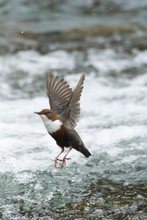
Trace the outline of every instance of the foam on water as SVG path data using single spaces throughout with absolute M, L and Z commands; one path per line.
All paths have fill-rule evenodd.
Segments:
M 58 51 L 42 55 L 34 51 L 23 51 L 12 55 L 6 55 L 0 57 L 0 71 L 1 73 L 0 78 L 1 84 L 0 97 L 15 98 L 28 97 L 29 93 L 35 93 L 36 90 L 30 89 L 31 85 L 37 77 L 43 77 L 44 73 L 48 73 L 49 71 L 54 70 L 58 73 L 58 70 L 74 71 L 76 67 L 78 61 L 77 60 L 77 53 L 70 53 L 63 51 Z M 97 89 L 98 91 L 97 96 L 101 95 L 102 91 L 106 98 L 110 97 L 106 94 L 114 92 L 121 93 L 121 90 L 116 90 L 111 86 L 116 87 L 123 85 L 127 93 L 127 86 L 131 83 L 123 77 L 123 81 L 119 77 L 116 82 L 105 78 L 113 73 L 119 76 L 121 71 L 124 71 L 129 68 L 140 68 L 146 64 L 146 51 L 142 52 L 134 52 L 133 56 L 124 55 L 120 53 L 120 55 L 115 51 L 111 49 L 99 50 L 93 49 L 89 49 L 87 52 L 88 55 L 83 65 L 87 68 L 88 66 L 92 66 L 98 70 L 99 76 L 98 81 L 99 85 Z M 88 88 L 90 89 L 89 93 L 93 93 L 93 88 Z M 134 92 L 133 89 L 137 89 L 134 86 L 130 92 Z M 103 91 L 103 86 L 106 84 L 104 92 Z M 92 76 L 89 80 L 93 80 Z M 143 79 L 147 79 L 144 76 Z M 68 80 L 71 81 L 71 79 Z M 27 86 L 30 85 L 30 87 Z
M 117 72 L 118 75 L 119 73 L 119 72 L 128 68 L 135 67 L 140 67 L 145 64 L 146 64 L 146 60 L 147 52 L 146 50 L 142 52 L 134 51 L 133 57 L 125 54 L 123 54 L 117 55 L 119 54 L 115 51 L 111 49 L 99 50 L 93 49 L 89 49 L 88 54 L 88 59 L 86 63 L 85 64 L 89 66 L 90 65 L 94 66 L 100 73 L 101 74 L 107 73 L 107 74 L 111 73 L 111 71 Z
M 96 157 L 104 153 L 112 157 L 115 163 L 131 163 L 140 157 L 144 157 L 145 152 L 147 149 L 145 142 L 147 138 L 146 126 L 147 122 L 146 105 L 147 101 L 147 89 L 145 83 L 147 79 L 146 73 L 131 80 L 124 78 L 125 84 L 118 83 L 115 87 L 111 80 L 102 74 L 111 69 L 119 70 L 131 64 L 131 62 L 138 63 L 135 65 L 143 65 L 142 60 L 138 56 L 146 56 L 146 53 L 135 54 L 130 60 L 122 61 L 115 60 L 116 56 L 115 52 L 105 51 L 105 54 L 97 54 L 95 50 L 85 65 L 89 62 L 99 68 L 100 74 L 99 78 L 92 73 L 87 75 L 81 100 L 81 119 L 76 128 L 88 148 L 93 156 L 87 160 L 83 155 L 73 150 L 70 154 L 72 160 L 67 162 L 69 167 L 74 162 L 82 164 L 92 161 Z M 53 168 L 53 160 L 60 150 L 53 139 L 49 137 L 40 118 L 32 112 L 48 107 L 48 102 L 44 91 L 44 96 L 22 99 L 24 98 L 14 99 L 13 101 L 5 100 L 0 103 L 0 136 L 1 140 L 0 153 L 0 172 L 8 172 L 17 173 L 23 171 L 33 171 Z M 18 69 L 28 73 L 27 81 L 36 74 L 42 75 L 47 69 L 55 68 L 67 68 L 72 69 L 75 65 L 75 55 L 60 51 L 55 53 L 44 55 L 40 55 L 35 52 L 30 51 L 26 52 L 19 52 L 18 54 L 6 57 L 6 64 L 2 65 L 4 58 L 1 57 L 0 70 L 6 74 L 0 75 L 3 80 L 11 70 Z M 73 88 L 81 75 L 71 74 L 64 77 Z M 104 57 L 107 57 L 108 64 L 112 62 L 115 64 L 106 66 Z M 4 91 L 11 92 L 11 86 Z M 98 60 L 101 55 L 100 68 Z M 6 86 L 4 81 L 2 86 Z M 137 155 L 136 151 L 141 152 Z M 46 83 L 44 77 L 44 85 Z M 131 154 L 129 151 L 131 148 Z
M 117 71 L 123 70 L 122 69 L 130 66 L 131 64 L 131 60 L 119 58 L 116 53 L 116 52 L 111 49 L 101 50 L 98 51 L 94 49 L 90 49 L 88 52 L 88 63 L 87 61 L 86 65 L 92 65 L 96 68 L 102 73 L 114 70 Z M 106 61 L 107 59 L 107 63 Z M 116 61 L 117 59 L 117 63 Z
M 0 57 L 0 71 L 7 73 L 11 70 L 12 71 L 16 70 L 14 71 L 20 70 L 28 73 L 29 74 L 40 74 L 49 69 L 64 68 L 70 69 L 74 68 L 75 65 L 74 60 L 72 56 L 68 56 L 68 55 L 69 54 L 64 51 L 53 52 L 48 54 L 42 55 L 37 52 L 33 51 L 25 51 L 21 52 L 21 51 L 17 53 L 12 55 L 7 55 Z
M 122 218 L 135 219 L 146 219 L 146 209 L 147 137 L 147 116 L 146 112 L 147 100 L 147 73 L 146 66 L 147 62 L 146 39 L 146 21 L 147 15 L 146 11 L 147 1 L 129 0 L 125 5 L 123 0 L 96 1 L 87 0 L 73 1 L 46 1 L 3 0 L 0 9 L 1 16 L 0 57 L 0 219 L 65 219 L 118 219 Z M 53 139 L 49 136 L 40 118 L 34 112 L 48 107 L 48 101 L 45 93 L 46 79 L 49 73 L 57 74 L 63 77 L 74 87 L 80 76 L 80 71 L 87 74 L 81 99 L 81 117 L 76 129 L 92 155 L 89 159 L 73 149 L 70 153 L 71 160 L 67 161 L 67 167 L 55 169 L 53 160 L 60 150 Z M 35 50 L 42 51 L 43 53 L 32 51 Z M 32 50 L 24 51 L 28 48 L 32 48 Z

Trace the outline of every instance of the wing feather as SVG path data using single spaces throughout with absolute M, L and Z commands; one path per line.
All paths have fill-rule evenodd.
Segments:
M 77 85 L 73 91 L 72 90 L 67 83 L 62 79 L 61 79 L 57 76 L 50 75 L 48 76 L 47 85 L 47 90 L 46 92 L 49 99 L 50 109 L 59 115 L 61 115 L 61 119 L 65 122 L 71 123 L 69 124 L 74 127 L 75 127 L 80 115 L 80 99 L 83 87 L 83 84 L 85 79 L 85 75 L 83 74 L 82 74 L 79 81 Z
M 77 122 L 78 122 L 80 114 L 80 99 L 83 87 L 83 85 L 85 78 L 85 76 L 86 75 L 82 74 L 79 81 L 77 85 L 72 93 L 72 95 L 69 101 L 67 108 L 66 107 L 64 114 L 63 112 L 63 117 L 69 120 L 71 125 L 74 127 L 75 127 Z
M 61 79 L 57 76 L 50 75 L 48 76 L 47 85 L 47 90 L 46 92 L 49 99 L 49 102 L 51 110 L 58 114 L 62 114 L 65 110 L 68 104 L 70 99 L 71 99 L 72 91 L 68 84 L 62 79 Z

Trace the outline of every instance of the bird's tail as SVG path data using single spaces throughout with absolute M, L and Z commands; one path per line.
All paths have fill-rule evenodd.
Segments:
M 84 145 L 83 145 L 79 147 L 79 150 L 87 159 L 90 155 L 91 157 L 91 154 L 88 150 Z

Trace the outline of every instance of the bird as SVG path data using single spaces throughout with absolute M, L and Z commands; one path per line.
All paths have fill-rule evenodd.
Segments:
M 61 149 L 60 153 L 56 156 L 54 162 L 54 166 L 57 167 L 58 161 L 62 161 L 62 167 L 66 164 L 66 160 L 72 159 L 67 157 L 67 156 L 72 149 L 76 150 L 83 154 L 87 159 L 91 154 L 83 142 L 80 136 L 75 129 L 75 127 L 79 119 L 80 113 L 80 99 L 83 88 L 83 84 L 85 79 L 85 74 L 82 74 L 75 88 L 72 90 L 69 85 L 64 79 L 54 75 L 50 74 L 47 79 L 46 93 L 49 100 L 50 109 L 46 108 L 38 112 L 33 112 L 40 116 L 49 134 L 56 142 L 56 143 Z M 63 153 L 65 148 L 69 148 L 63 159 L 59 159 L 59 156 Z

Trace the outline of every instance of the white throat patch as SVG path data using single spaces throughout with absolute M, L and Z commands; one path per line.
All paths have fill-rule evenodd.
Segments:
M 62 124 L 60 120 L 50 121 L 52 120 L 48 119 L 45 115 L 40 115 L 42 120 L 43 120 L 43 122 L 46 128 L 49 133 L 53 133 L 59 130 Z

